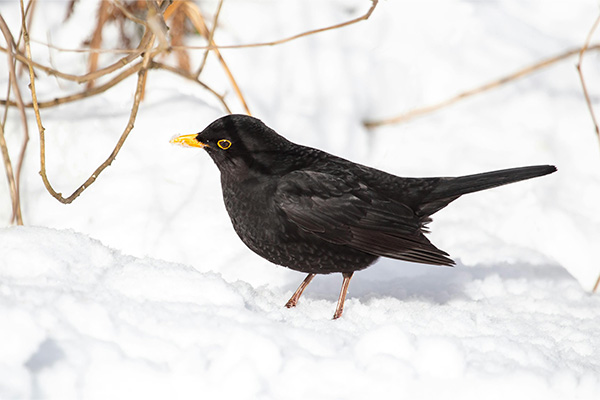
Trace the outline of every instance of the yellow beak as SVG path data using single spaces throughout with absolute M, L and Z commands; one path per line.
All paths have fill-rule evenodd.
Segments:
M 170 143 L 177 144 L 179 144 L 183 146 L 192 147 L 197 147 L 201 148 L 209 146 L 199 141 L 196 139 L 197 135 L 198 134 L 190 134 L 186 135 L 182 135 L 174 138 L 170 140 Z

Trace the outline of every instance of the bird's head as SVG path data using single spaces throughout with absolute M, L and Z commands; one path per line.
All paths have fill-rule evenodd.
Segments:
M 181 144 L 185 146 L 198 147 L 206 150 L 222 173 L 227 172 L 238 173 L 242 170 L 270 167 L 272 163 L 276 162 L 277 155 L 285 151 L 292 144 L 258 119 L 245 115 L 238 115 L 234 114 L 222 117 L 216 120 L 199 133 L 179 136 L 171 140 L 171 143 Z

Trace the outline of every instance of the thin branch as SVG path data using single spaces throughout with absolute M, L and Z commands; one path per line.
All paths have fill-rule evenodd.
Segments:
M 165 12 L 164 18 L 170 17 L 171 21 L 170 31 L 169 31 L 172 46 L 184 45 L 184 38 L 186 34 L 186 15 L 182 8 L 171 5 Z M 191 67 L 189 54 L 186 50 L 180 49 L 174 51 L 178 67 L 187 71 L 191 71 Z M 174 4 L 182 4 L 180 2 Z
M 89 45 L 93 49 L 101 48 L 102 38 L 102 33 L 104 25 L 110 16 L 110 14 L 112 3 L 107 1 L 101 1 L 97 14 L 97 18 L 98 20 Z M 99 57 L 99 53 L 91 53 L 88 62 L 88 69 L 89 73 L 94 73 L 97 69 Z M 92 89 L 94 85 L 94 79 L 87 80 L 86 89 Z
M 367 19 L 369 18 L 375 9 L 378 3 L 378 0 L 371 0 L 372 4 L 368 11 L 364 14 L 356 18 L 337 24 L 326 27 L 316 29 L 303 32 L 286 38 L 265 42 L 253 43 L 249 44 L 217 46 L 215 45 L 194 47 L 189 45 L 188 49 L 207 49 L 211 50 L 218 49 L 231 49 L 250 48 L 272 46 L 289 42 L 307 36 L 333 30 L 351 25 Z
M 308 36 L 348 26 L 368 19 L 376 8 L 379 0 L 371 0 L 372 4 L 368 11 L 364 14 L 356 18 L 337 24 L 325 27 L 307 31 L 284 38 L 271 41 L 236 45 L 227 45 L 189 46 L 172 46 L 171 49 L 175 50 L 179 49 L 198 50 L 231 49 L 238 49 L 262 47 L 273 46 L 282 44 Z M 85 49 L 68 49 L 56 47 L 54 46 L 55 49 L 66 52 L 111 52 L 111 50 L 95 49 L 97 50 Z M 112 52 L 120 52 L 124 53 L 133 52 L 133 50 L 112 50 Z M 52 47 L 50 44 L 39 41 L 33 41 L 36 43 Z M 179 2 L 172 2 L 173 6 Z
M 137 48 L 127 52 L 131 52 L 131 54 L 118 60 L 114 63 L 106 67 L 100 69 L 93 72 L 82 75 L 77 75 L 67 74 L 56 70 L 50 67 L 45 66 L 30 59 L 24 54 L 17 52 L 13 55 L 17 60 L 27 65 L 43 71 L 49 75 L 59 77 L 63 79 L 80 83 L 84 83 L 90 80 L 99 78 L 115 71 L 127 65 L 140 56 L 146 48 L 149 38 L 149 34 L 147 31 L 143 36 Z M 9 51 L 6 48 L 0 47 L 0 51 L 5 52 Z M 52 48 L 57 48 L 54 46 L 49 46 Z
M 214 44 L 214 39 L 213 41 L 215 31 L 216 31 L 218 19 L 220 15 L 221 7 L 222 9 L 223 0 L 219 0 L 218 6 L 213 19 L 212 29 L 209 31 L 208 40 L 209 43 Z M 203 54 L 203 58 L 199 67 L 195 75 L 199 77 L 203 70 L 205 66 L 208 56 L 210 50 L 207 49 Z
M 27 17 L 27 23 L 30 27 L 31 25 L 37 4 L 37 0 L 30 0 L 27 5 L 25 13 Z M 21 51 L 19 50 L 22 46 L 22 43 L 20 43 L 22 36 L 22 27 L 19 33 L 18 40 L 16 44 L 15 51 Z M 18 75 L 21 76 L 24 70 L 25 66 L 22 64 L 20 64 Z
M 124 16 L 128 19 L 132 21 L 145 27 L 147 27 L 146 21 L 143 20 L 138 18 L 134 15 L 118 0 L 111 0 L 112 4 L 119 9 Z
M 146 19 L 148 28 L 152 32 L 159 43 L 158 48 L 160 51 L 165 50 L 169 48 L 168 35 L 168 28 L 166 24 L 162 13 L 155 1 L 147 1 L 148 11 Z
M 16 221 L 17 225 L 23 225 L 20 203 L 20 177 L 24 155 L 29 137 L 27 119 L 20 89 L 18 85 L 14 59 L 12 55 L 12 51 L 8 51 L 7 54 L 10 84 L 13 89 L 24 129 L 24 138 L 19 158 L 17 164 L 16 175 L 13 172 L 7 145 L 4 135 L 4 125 L 2 128 L 0 143 L 10 188 L 11 196 L 13 203 L 13 210 L 12 221 Z M 0 28 L 5 38 L 8 47 L 16 50 L 16 45 L 9 29 L 2 15 L 0 13 Z
M 125 54 L 129 54 L 134 53 L 138 50 L 134 49 L 105 49 L 99 48 L 95 49 L 89 48 L 80 48 L 76 49 L 70 48 L 66 48 L 55 45 L 46 41 L 47 42 L 30 38 L 30 42 L 38 44 L 49 48 L 55 50 L 62 52 L 73 53 L 104 53 Z
M 91 89 L 85 89 L 81 92 L 47 101 L 38 102 L 38 108 L 48 108 L 94 96 L 98 94 L 102 93 L 111 88 L 133 74 L 140 71 L 143 62 L 138 62 L 122 72 L 109 81 L 101 85 L 92 87 Z M 34 103 L 28 103 L 25 107 L 34 107 Z
M 581 52 L 582 48 L 578 48 L 569 50 L 558 55 L 548 58 L 496 80 L 466 91 L 443 101 L 428 106 L 417 108 L 390 118 L 379 120 L 368 120 L 364 122 L 365 127 L 370 128 L 375 128 L 380 126 L 404 122 L 413 118 L 436 111 L 453 104 L 464 99 L 498 87 L 507 83 L 524 77 L 530 74 Z M 588 50 L 596 50 L 600 49 L 600 44 L 589 46 Z
M 594 125 L 595 131 L 599 141 L 600 141 L 600 132 L 594 111 L 587 88 L 581 68 L 582 63 L 584 54 L 588 49 L 591 38 L 594 32 L 597 28 L 600 22 L 600 14 L 593 25 L 588 34 L 585 42 L 579 53 L 579 60 L 576 66 L 582 87 L 587 106 L 591 116 Z
M 142 66 L 141 62 L 133 65 L 128 69 L 122 72 L 109 81 L 102 85 L 74 94 L 45 101 L 38 101 L 38 107 L 41 109 L 48 108 L 72 102 L 97 95 L 104 92 L 140 70 Z M 173 67 L 169 65 L 154 61 L 150 61 L 149 69 L 158 69 L 165 70 L 197 83 L 216 97 L 217 97 L 227 113 L 231 113 L 231 110 L 225 101 L 224 97 L 209 86 L 195 77 L 195 75 L 187 71 Z M 8 101 L 0 100 L 0 104 L 11 106 L 18 105 L 13 101 Z M 27 103 L 23 105 L 27 108 L 33 108 L 33 103 Z
M 239 86 L 227 64 L 213 40 L 209 39 L 209 43 L 215 46 L 214 52 L 220 62 L 222 67 L 245 110 L 248 115 L 252 115 Z M 198 31 L 204 34 L 207 38 L 210 37 L 208 28 L 207 27 L 203 16 L 198 7 L 193 3 L 188 1 L 184 3 L 186 14 L 192 23 Z
M 12 166 L 4 133 L 4 127 L 0 124 L 0 150 L 2 154 L 7 178 L 12 202 L 13 214 L 15 216 L 18 205 L 18 200 L 17 189 Z
M 591 48 L 589 48 L 589 44 L 591 40 L 593 34 L 597 28 L 600 23 L 600 14 L 593 24 L 586 38 L 584 45 L 581 49 L 579 53 L 579 58 L 578 62 L 576 66 L 582 87 L 583 92 L 588 109 L 593 122 L 596 134 L 600 144 L 600 132 L 592 103 L 590 98 L 582 71 L 581 67 L 582 65 L 584 53 Z M 593 292 L 596 292 L 600 284 L 600 274 L 593 288 Z
M 40 174 L 44 184 L 48 192 L 59 201 L 64 204 L 69 204 L 74 200 L 87 188 L 96 180 L 100 173 L 112 163 L 125 141 L 133 126 L 140 103 L 143 84 L 147 74 L 149 64 L 151 60 L 151 48 L 154 42 L 154 37 L 152 36 L 148 43 L 140 69 L 138 73 L 138 81 L 133 104 L 128 123 L 116 146 L 110 155 L 91 175 L 86 181 L 69 196 L 65 198 L 62 194 L 55 191 L 48 179 L 46 171 L 45 154 L 45 129 L 42 124 L 37 98 L 35 86 L 35 78 L 32 64 L 28 64 L 30 79 L 30 86 L 34 109 L 40 137 L 40 163 L 41 167 Z M 22 12 L 23 35 L 25 44 L 27 58 L 31 60 L 31 50 L 28 33 L 23 12 L 24 8 L 23 4 L 23 0 L 20 0 Z
M 225 109 L 227 113 L 231 114 L 233 112 L 231 110 L 225 101 L 224 96 L 219 94 L 213 89 L 201 81 L 193 74 L 187 71 L 180 69 L 158 62 L 153 61 L 151 64 L 151 68 L 155 68 L 162 69 L 168 71 L 199 84 L 201 86 L 210 92 L 217 97 Z

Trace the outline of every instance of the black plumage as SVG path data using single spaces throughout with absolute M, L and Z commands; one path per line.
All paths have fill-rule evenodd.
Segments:
M 255 118 L 243 115 L 231 115 L 216 120 L 200 133 L 177 137 L 173 142 L 204 148 L 220 170 L 224 202 L 235 230 L 243 242 L 257 254 L 276 264 L 309 274 L 286 306 L 294 306 L 306 286 L 315 275 L 338 272 L 344 275 L 344 283 L 334 318 L 341 316 L 347 287 L 353 272 L 366 268 L 381 256 L 419 263 L 450 266 L 454 264 L 447 253 L 434 246 L 424 235 L 431 216 L 461 195 L 555 172 L 556 167 L 547 165 L 516 168 L 459 177 L 402 178 L 340 158 L 320 150 L 295 144 L 287 140 Z

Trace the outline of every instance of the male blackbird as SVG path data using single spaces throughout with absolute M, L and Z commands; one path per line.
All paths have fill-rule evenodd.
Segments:
M 205 149 L 220 170 L 224 202 L 235 230 L 243 242 L 254 252 L 273 263 L 309 274 L 287 303 L 286 307 L 293 307 L 315 274 L 343 273 L 343 284 L 333 319 L 341 317 L 348 285 L 354 272 L 366 268 L 381 256 L 419 263 L 450 266 L 454 264 L 447 253 L 435 247 L 424 235 L 431 216 L 461 195 L 552 173 L 557 169 L 549 165 L 522 167 L 459 177 L 402 178 L 334 156 L 323 151 L 289 142 L 256 118 L 243 115 L 229 115 L 216 120 L 200 133 L 176 137 L 172 142 Z

